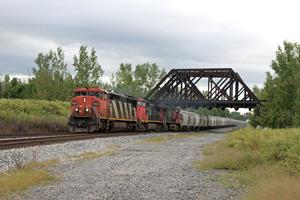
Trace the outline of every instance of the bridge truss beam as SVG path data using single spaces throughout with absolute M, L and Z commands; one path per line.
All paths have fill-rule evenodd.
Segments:
M 192 107 L 196 108 L 201 107 L 206 107 L 210 108 L 214 107 L 218 107 L 222 108 L 229 107 L 237 109 L 240 108 L 248 108 L 250 109 L 261 103 L 258 99 L 248 87 L 241 78 L 238 73 L 234 72 L 232 68 L 200 68 L 198 69 L 173 69 L 144 97 L 149 101 L 158 104 L 173 106 L 188 107 Z

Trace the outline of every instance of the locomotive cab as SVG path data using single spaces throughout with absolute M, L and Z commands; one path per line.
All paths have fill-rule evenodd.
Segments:
M 74 97 L 72 98 L 71 105 L 72 106 L 71 110 L 78 112 L 73 114 L 76 116 L 81 117 L 90 117 L 93 115 L 97 114 L 102 117 L 105 117 L 107 113 L 107 107 L 108 109 L 107 102 L 107 95 L 106 91 L 102 90 L 99 88 L 79 88 L 74 91 Z
M 146 101 L 144 99 L 140 98 L 138 98 L 137 101 L 137 119 L 140 121 L 144 121 L 148 120 L 147 109 L 146 105 Z
M 100 122 L 101 118 L 106 118 L 108 111 L 108 97 L 107 92 L 98 88 L 79 88 L 74 91 L 74 96 L 71 101 L 71 111 L 70 116 L 68 122 L 70 132 L 93 132 L 99 129 L 101 124 Z

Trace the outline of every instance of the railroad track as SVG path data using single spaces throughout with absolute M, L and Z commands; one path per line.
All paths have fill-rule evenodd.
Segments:
M 78 134 L 68 135 L 44 136 L 40 137 L 42 136 L 37 137 L 36 135 L 33 137 L 26 137 L 22 136 L 22 138 L 14 138 L 4 139 L 0 140 L 0 149 L 2 150 L 16 148 L 20 148 L 33 146 L 44 145 L 59 143 L 62 143 L 72 141 L 84 140 L 98 138 L 116 137 L 121 136 L 129 136 L 141 134 L 143 134 L 139 132 L 131 132 L 127 133 L 113 133 L 93 134 Z
M 70 135 L 74 135 L 74 134 L 66 132 L 62 132 L 60 133 L 10 133 L 0 134 L 0 140 L 3 139 L 9 138 L 13 138 L 30 137 L 38 137 L 55 136 L 61 136 Z
M 153 132 L 117 132 L 113 133 L 111 132 L 107 132 L 105 133 L 86 134 L 74 133 L 73 134 L 67 133 L 62 133 L 58 134 L 53 133 L 39 134 L 34 133 L 24 134 L 0 134 L 0 150 L 25 147 L 43 145 L 59 143 L 62 143 L 72 141 L 91 139 L 98 138 L 116 137 L 121 136 L 130 136 L 142 134 L 149 134 Z

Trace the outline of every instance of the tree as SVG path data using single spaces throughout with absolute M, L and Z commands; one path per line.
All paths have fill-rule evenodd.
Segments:
M 262 119 L 260 115 L 262 107 L 259 105 L 257 105 L 253 110 L 252 114 L 251 112 L 249 116 L 250 121 L 250 125 L 254 127 L 260 126 L 262 125 L 261 121 Z M 263 89 L 261 89 L 257 86 L 255 84 L 252 90 L 255 95 L 258 99 L 263 100 L 262 93 L 263 95 Z
M 217 116 L 222 117 L 231 118 L 239 120 L 247 120 L 247 116 L 242 115 L 238 112 L 234 112 L 236 111 L 230 113 L 228 109 L 222 110 L 221 108 L 217 108 L 215 107 L 211 109 L 206 108 L 202 107 L 200 107 L 196 110 L 194 110 L 192 109 L 191 111 L 201 115 Z
M 93 47 L 91 50 L 90 56 L 87 50 L 87 46 L 81 46 L 79 52 L 79 54 L 78 58 L 75 54 L 74 58 L 74 62 L 73 65 L 75 68 L 76 73 L 75 80 L 75 85 L 78 87 L 88 87 L 95 86 L 100 84 L 100 79 L 103 75 L 103 71 L 101 66 L 98 62 L 96 54 L 96 51 Z
M 295 107 L 295 118 L 294 122 L 296 127 L 300 127 L 300 70 L 299 70 L 296 76 L 296 81 L 297 79 L 296 86 L 296 92 Z
M 67 100 L 69 97 L 69 90 L 72 90 L 73 84 L 70 79 L 71 75 L 67 70 L 67 65 L 64 60 L 64 52 L 62 48 L 58 47 L 56 51 L 50 50 L 47 54 L 39 53 L 35 60 L 36 66 L 33 70 L 34 78 L 30 80 L 31 85 L 32 84 L 34 92 L 34 98 L 52 100 Z
M 3 98 L 8 98 L 8 96 L 10 85 L 11 78 L 10 77 L 7 73 L 4 77 L 4 81 L 2 85 L 3 85 L 2 94 Z
M 121 63 L 118 72 L 114 73 L 111 80 L 112 84 L 113 91 L 127 94 L 137 97 L 144 97 L 162 78 L 166 73 L 164 69 L 160 69 L 155 63 L 151 64 L 147 63 L 136 65 L 135 69 L 132 68 L 131 64 L 125 64 Z
M 282 128 L 295 126 L 300 123 L 300 115 L 299 117 L 300 105 L 299 101 L 300 97 L 299 94 L 300 78 L 300 45 L 296 43 L 291 43 L 285 41 L 282 48 L 279 46 L 276 53 L 276 58 L 272 62 L 271 66 L 273 73 L 269 72 L 267 74 L 266 80 L 264 84 L 264 87 L 261 92 L 261 98 L 266 100 L 262 107 L 257 108 L 255 109 L 259 109 L 259 114 L 254 112 L 254 117 L 251 117 L 252 121 L 255 120 L 254 124 L 275 128 Z
M 54 95 L 54 99 L 64 100 L 68 98 L 69 91 L 72 90 L 72 82 L 74 82 L 70 80 L 71 75 L 70 74 L 67 70 L 67 63 L 65 63 L 64 58 L 65 60 L 64 52 L 62 48 L 58 47 L 56 52 L 50 51 L 50 57 L 52 78 L 53 80 L 55 91 Z
M 159 69 L 158 65 L 154 63 L 153 64 L 145 63 L 144 64 L 138 65 L 136 67 L 134 72 L 134 76 L 136 84 L 138 88 L 137 89 L 142 96 L 145 96 L 166 74 L 166 73 L 164 69 Z
M 112 75 L 112 81 L 111 79 L 113 89 L 116 93 L 117 92 L 133 96 L 136 96 L 137 94 L 137 90 L 134 79 L 133 75 L 132 68 L 131 64 L 125 63 L 127 64 L 121 63 L 119 67 L 119 69 L 116 73 Z
M 3 91 L 2 96 L 4 98 L 20 98 L 22 99 L 27 98 L 31 98 L 32 94 L 32 87 L 29 83 L 25 83 L 21 81 L 21 80 L 17 78 L 12 78 L 10 81 L 10 77 L 8 75 L 6 76 L 5 91 Z

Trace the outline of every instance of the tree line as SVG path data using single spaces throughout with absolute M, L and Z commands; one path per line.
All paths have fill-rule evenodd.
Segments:
M 255 108 L 250 121 L 253 126 L 259 126 L 275 128 L 296 127 L 300 127 L 300 45 L 297 43 L 293 43 L 285 41 L 282 46 L 279 46 L 276 52 L 276 56 L 274 60 L 272 60 L 271 67 L 271 71 L 267 72 L 263 88 L 259 88 L 256 86 L 252 89 L 258 98 L 264 100 L 261 105 L 260 105 Z
M 65 60 L 64 50 L 60 47 L 55 50 L 51 50 L 46 53 L 39 53 L 35 59 L 35 66 L 32 70 L 33 77 L 25 82 L 17 78 L 12 78 L 8 75 L 5 75 L 0 82 L 0 98 L 36 99 L 69 101 L 73 94 L 73 89 L 77 87 L 101 87 L 108 90 L 136 97 L 144 97 L 166 74 L 166 70 L 154 63 L 145 63 L 134 66 L 128 63 L 120 63 L 117 73 L 113 73 L 109 84 L 102 81 L 101 82 L 104 72 L 101 65 L 99 64 L 95 49 L 93 48 L 89 51 L 87 46 L 81 46 L 79 50 L 78 55 L 74 55 L 73 60 L 73 64 L 75 75 L 72 75 Z M 244 116 L 237 112 L 230 113 L 227 109 L 223 111 L 219 109 L 211 109 L 200 108 L 194 111 L 200 114 L 235 118 L 236 119 L 246 120 L 247 116 Z
M 152 64 L 148 63 L 140 64 L 134 67 L 130 64 L 126 63 L 121 63 L 117 72 L 111 76 L 111 83 L 106 83 L 101 80 L 104 72 L 101 65 L 99 64 L 95 49 L 93 48 L 89 51 L 87 46 L 81 46 L 78 55 L 74 55 L 73 60 L 73 66 L 76 74 L 72 76 L 68 68 L 65 58 L 64 50 L 60 47 L 55 50 L 51 50 L 46 53 L 39 53 L 34 61 L 36 66 L 32 69 L 33 77 L 28 80 L 28 82 L 24 82 L 17 78 L 13 78 L 11 79 L 9 75 L 5 75 L 0 82 L 0 98 L 40 99 L 68 101 L 72 96 L 72 92 L 75 87 L 95 87 L 99 86 L 105 89 L 138 97 L 144 97 L 151 88 L 155 86 L 160 79 L 166 74 L 165 70 L 154 63 Z
M 204 115 L 217 116 L 221 117 L 230 118 L 238 120 L 246 121 L 249 118 L 248 113 L 242 114 L 239 112 L 235 112 L 237 111 L 230 112 L 227 108 L 223 110 L 220 108 L 213 108 L 211 109 L 199 107 L 197 110 L 190 110 L 192 111 L 198 113 L 196 114 Z

